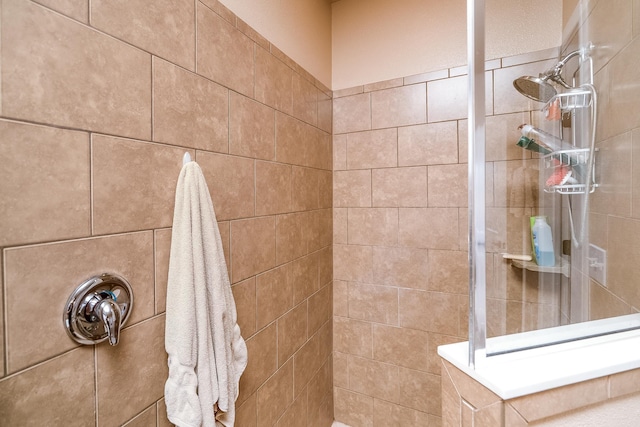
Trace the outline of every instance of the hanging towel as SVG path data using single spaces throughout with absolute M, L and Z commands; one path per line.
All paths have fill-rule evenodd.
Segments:
M 165 385 L 165 400 L 169 421 L 180 427 L 194 427 L 233 426 L 235 418 L 235 401 L 238 395 L 239 379 L 247 364 L 247 349 L 237 324 L 237 313 L 230 285 L 223 249 L 211 198 L 201 169 L 194 161 L 183 165 L 177 184 L 170 256 L 166 309 L 165 349 L 168 354 L 169 375 Z

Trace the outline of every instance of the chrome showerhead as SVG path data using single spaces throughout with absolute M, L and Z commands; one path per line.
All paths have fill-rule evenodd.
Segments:
M 530 76 L 522 76 L 513 81 L 513 85 L 520 93 L 529 98 L 539 102 L 548 102 L 551 98 L 557 94 L 557 91 L 551 82 L 555 83 L 566 89 L 573 88 L 565 82 L 561 74 L 563 68 L 570 58 L 586 53 L 586 50 L 576 50 L 566 55 L 553 67 L 536 77 Z
M 513 81 L 513 85 L 521 94 L 536 101 L 546 103 L 554 96 L 557 94 L 557 90 L 547 81 L 548 77 L 544 77 L 522 76 Z

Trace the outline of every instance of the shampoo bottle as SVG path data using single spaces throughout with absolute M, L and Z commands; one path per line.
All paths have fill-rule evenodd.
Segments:
M 555 257 L 553 245 L 551 229 L 544 216 L 536 216 L 534 224 L 532 228 L 533 243 L 537 264 L 541 266 L 555 266 Z

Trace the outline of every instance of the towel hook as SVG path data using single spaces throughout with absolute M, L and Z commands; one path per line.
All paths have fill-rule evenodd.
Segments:
M 189 152 L 185 152 L 184 156 L 183 157 L 183 166 L 192 161 L 191 156 Z

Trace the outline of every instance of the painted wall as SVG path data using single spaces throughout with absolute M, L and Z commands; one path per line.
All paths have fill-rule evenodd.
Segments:
M 259 1 L 251 0 L 221 0 L 227 7 L 275 45 L 298 63 L 326 86 L 331 88 L 331 69 L 332 65 L 331 50 L 331 3 L 327 0 L 263 0 Z
M 466 0 L 439 1 L 435 0 L 340 0 L 333 3 L 332 32 L 332 89 L 337 90 L 359 85 L 458 66 L 466 63 Z M 560 46 L 562 18 L 562 3 L 552 0 L 535 1 L 525 0 L 487 0 L 487 58 L 492 59 Z

